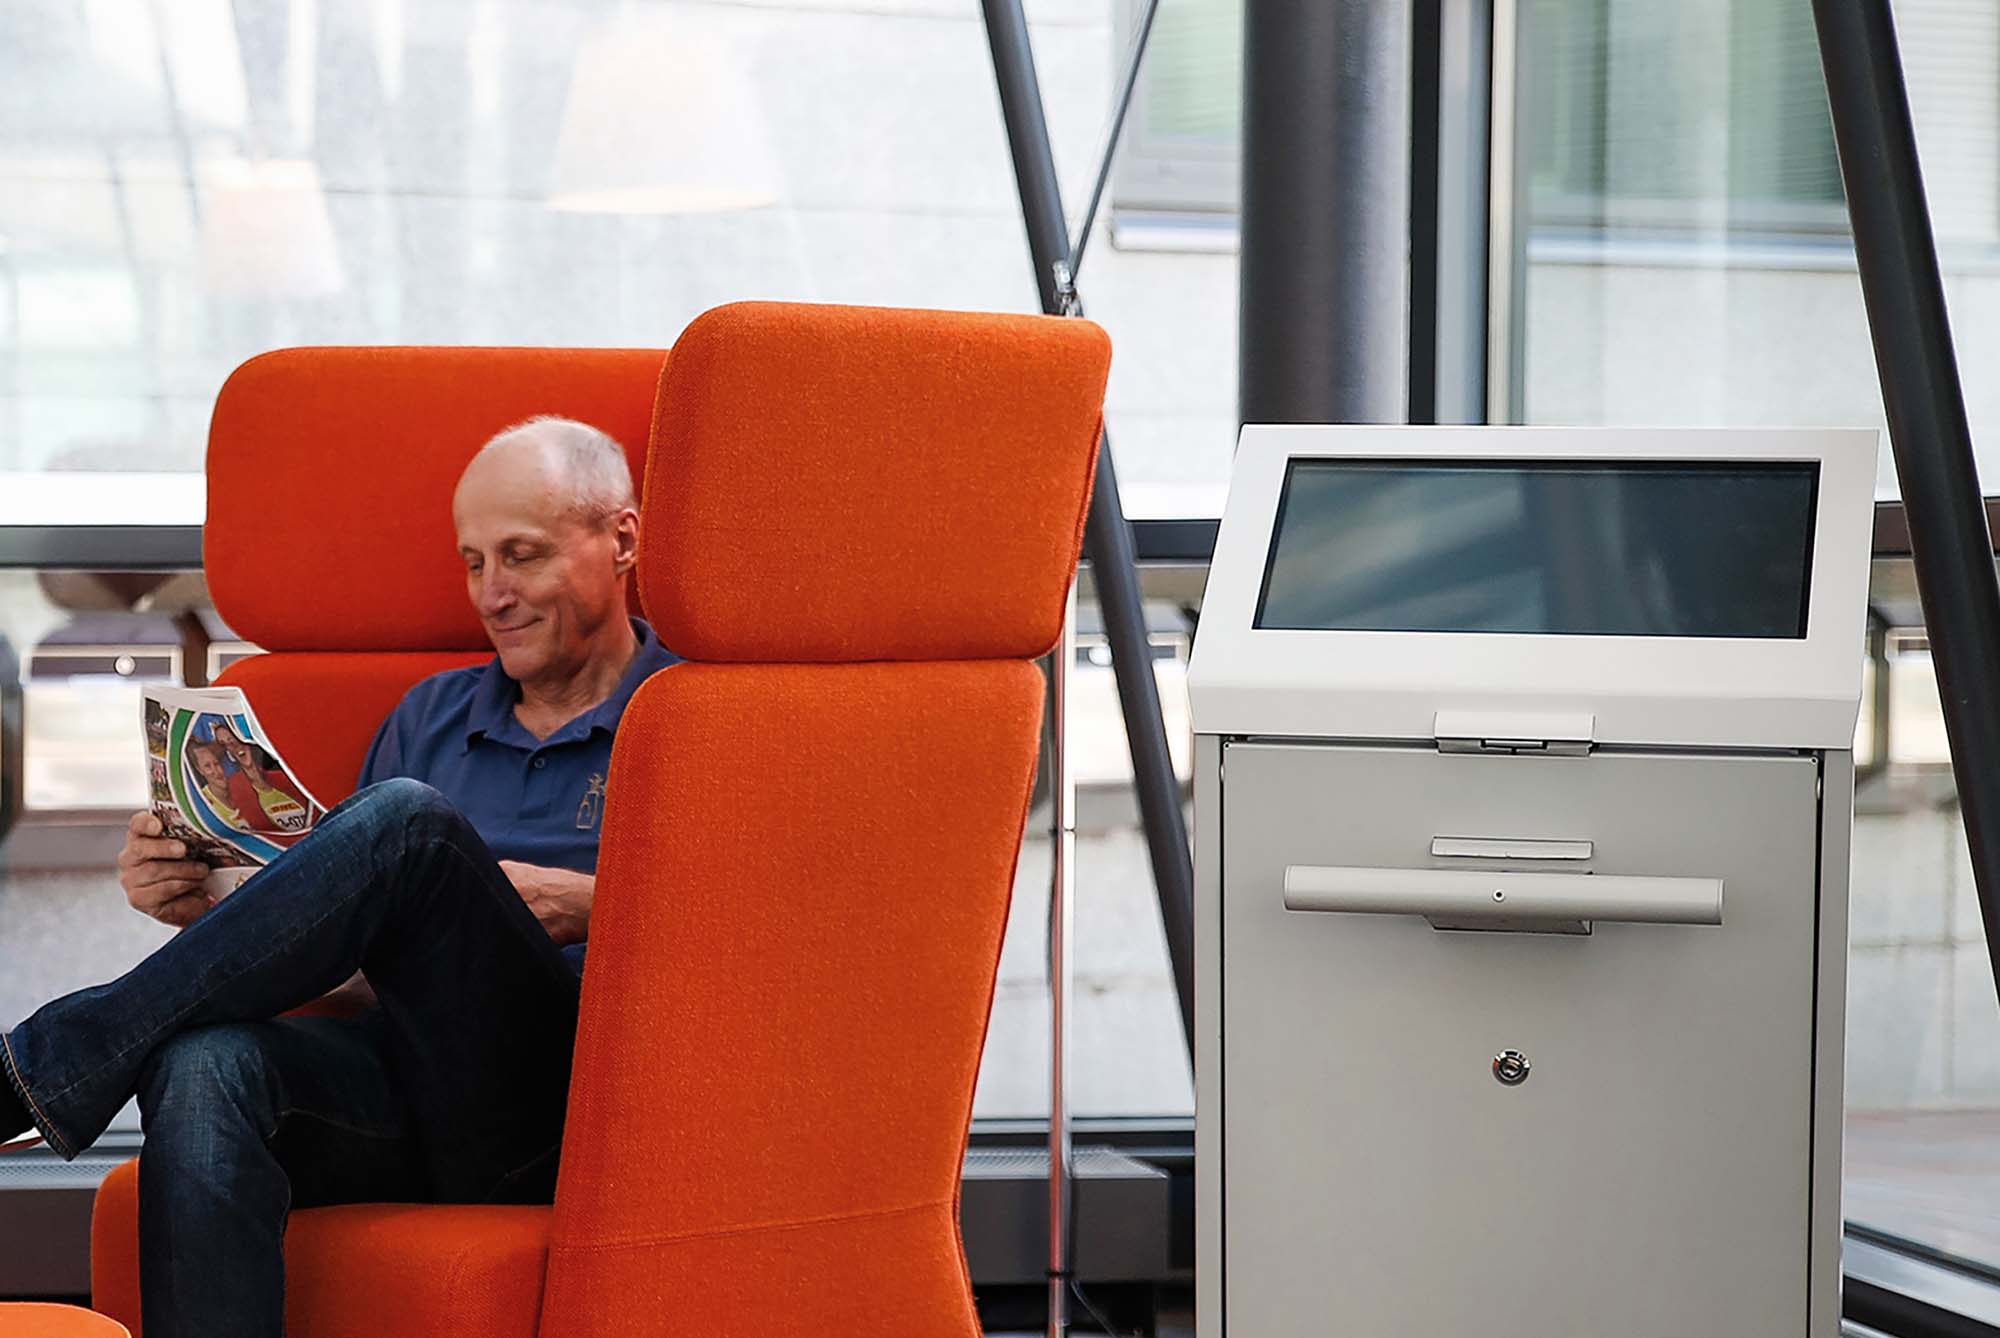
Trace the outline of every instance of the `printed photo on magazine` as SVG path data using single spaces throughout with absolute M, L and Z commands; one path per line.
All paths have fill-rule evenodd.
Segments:
M 306 835 L 324 814 L 324 809 L 291 775 L 239 689 L 147 687 L 143 699 L 143 728 L 148 758 L 150 803 L 168 835 L 186 843 L 189 857 L 209 865 L 208 892 L 225 895 Z

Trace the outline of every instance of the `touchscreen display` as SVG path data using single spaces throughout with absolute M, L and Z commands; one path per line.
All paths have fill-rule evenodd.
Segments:
M 1803 639 L 1806 633 L 1818 466 L 1815 462 L 1448 461 L 1297 459 L 1288 466 L 1254 626 L 1277 629 Z

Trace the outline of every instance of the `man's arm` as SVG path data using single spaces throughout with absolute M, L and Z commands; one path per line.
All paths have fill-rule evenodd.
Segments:
M 498 865 L 513 883 L 523 900 L 559 947 L 584 942 L 587 937 L 594 892 L 594 875 L 503 860 Z

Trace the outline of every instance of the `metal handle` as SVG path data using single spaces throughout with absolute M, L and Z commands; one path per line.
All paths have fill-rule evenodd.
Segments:
M 1284 870 L 1284 904 L 1289 910 L 1370 914 L 1407 914 L 1454 922 L 1484 920 L 1545 920 L 1720 925 L 1724 884 L 1721 879 L 1623 876 L 1561 873 L 1507 873 L 1455 870 L 1306 866 L 1293 865 Z

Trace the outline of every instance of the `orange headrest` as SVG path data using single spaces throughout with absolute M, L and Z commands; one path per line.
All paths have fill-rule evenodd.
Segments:
M 1092 480 L 1111 347 L 1101 328 L 1078 319 L 746 302 L 699 316 L 676 342 L 663 377 L 642 511 L 639 572 L 642 600 L 664 643 L 684 657 L 706 661 L 801 662 L 1028 657 L 1045 652 L 1057 637 Z
M 246 361 L 225 383 L 213 412 L 207 461 L 208 507 L 203 556 L 216 608 L 239 634 L 269 650 L 483 650 L 489 647 L 467 597 L 463 565 L 457 556 L 449 503 L 459 474 L 477 448 L 500 429 L 535 414 L 557 414 L 592 423 L 625 445 L 640 479 L 663 351 L 516 348 L 323 348 L 284 349 Z

